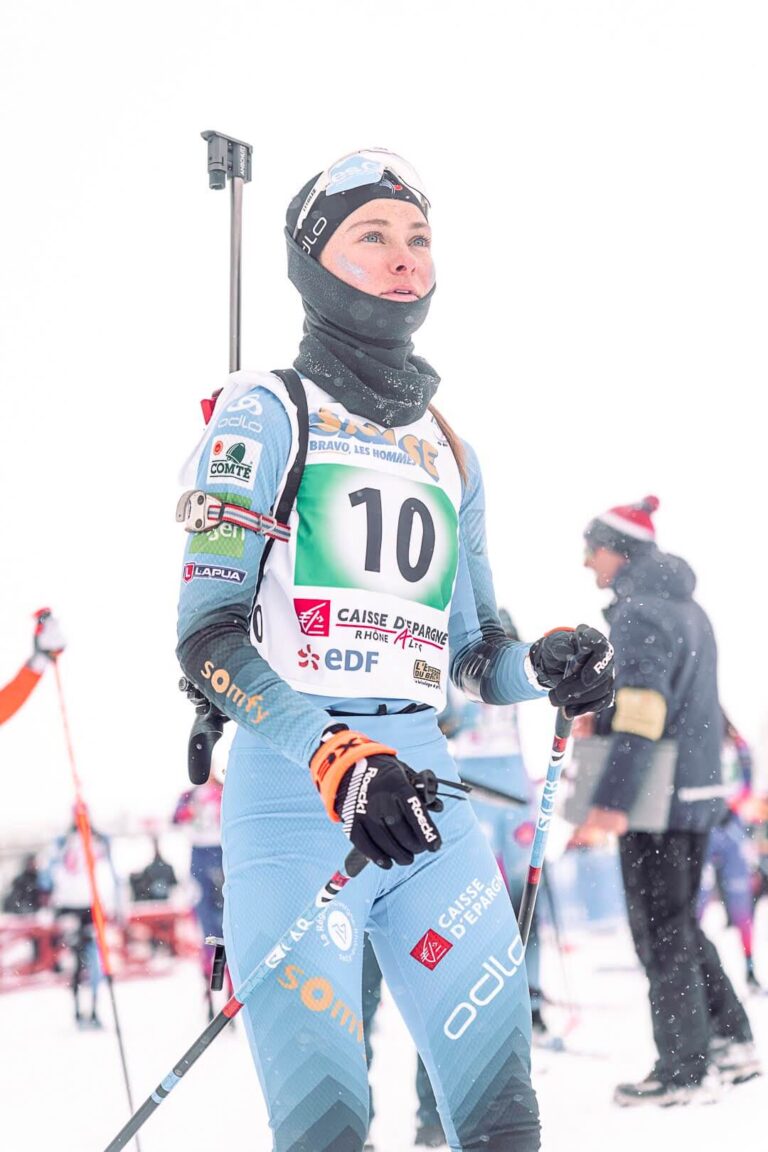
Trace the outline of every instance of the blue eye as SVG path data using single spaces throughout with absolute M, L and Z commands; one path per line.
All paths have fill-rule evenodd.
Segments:
M 377 242 L 382 240 L 382 234 L 379 232 L 371 232 L 364 234 L 360 239 L 365 242 L 372 240 L 377 241 Z
M 414 237 L 412 241 L 411 240 L 412 245 L 428 248 L 431 246 L 431 241 L 429 237 L 423 235 Z

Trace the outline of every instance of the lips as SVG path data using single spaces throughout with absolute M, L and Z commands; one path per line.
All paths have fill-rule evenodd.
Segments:
M 418 293 L 413 289 L 400 286 L 383 293 L 381 295 L 389 298 L 406 300 L 413 299 L 418 299 Z

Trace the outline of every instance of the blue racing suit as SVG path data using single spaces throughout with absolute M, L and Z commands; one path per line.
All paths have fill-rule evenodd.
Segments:
M 532 1152 L 539 1148 L 538 1107 L 530 1079 L 530 1009 L 522 947 L 513 911 L 493 855 L 469 803 L 448 799 L 435 818 L 444 844 L 438 852 L 419 855 L 411 866 L 382 871 L 371 864 L 349 884 L 245 1007 L 247 1033 L 269 1110 L 275 1152 L 360 1152 L 367 1132 L 369 1101 L 361 1013 L 361 971 L 364 930 L 369 932 L 380 966 L 428 1069 L 451 1149 Z M 236 988 L 271 949 L 288 924 L 342 863 L 350 847 L 340 825 L 329 821 L 306 766 L 332 716 L 395 748 L 399 757 L 416 771 L 428 768 L 444 779 L 459 780 L 434 708 L 403 700 L 366 697 L 364 671 L 350 676 L 349 698 L 333 699 L 295 690 L 278 677 L 252 644 L 248 631 L 265 543 L 263 535 L 226 525 L 189 538 L 180 595 L 178 654 L 185 672 L 238 726 L 228 762 L 222 810 L 225 899 L 224 930 L 229 964 Z M 467 471 L 459 513 L 458 569 L 450 608 L 449 645 L 452 678 L 494 704 L 541 698 L 527 662 L 528 645 L 506 641 L 498 620 L 485 544 L 483 487 L 476 458 L 467 445 Z M 197 462 L 197 488 L 222 493 L 207 477 L 214 438 L 230 436 L 233 419 L 257 466 L 247 506 L 264 514 L 273 510 L 292 449 L 291 423 L 285 407 L 270 390 L 256 386 L 250 410 L 218 404 Z M 438 929 L 439 918 L 468 889 L 479 890 L 483 909 L 460 940 Z M 208 661 L 237 679 L 239 698 L 215 693 L 201 671 Z M 258 724 L 248 722 L 241 701 L 258 700 Z

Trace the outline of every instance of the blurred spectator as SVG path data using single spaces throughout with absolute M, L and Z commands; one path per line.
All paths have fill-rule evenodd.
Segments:
M 173 888 L 178 885 L 178 880 L 171 864 L 161 856 L 158 836 L 152 836 L 154 857 L 142 870 L 130 874 L 129 881 L 132 899 L 137 902 L 148 901 L 166 901 L 170 898 Z
M 585 530 L 585 566 L 593 571 L 598 588 L 612 590 L 615 598 L 605 612 L 616 653 L 616 701 L 596 718 L 596 732 L 607 737 L 607 756 L 581 836 L 596 830 L 617 835 L 630 924 L 636 951 L 648 977 L 652 1027 L 658 1053 L 656 1066 L 644 1080 L 618 1085 L 613 1098 L 621 1105 L 656 1104 L 667 1105 L 717 1097 L 717 1078 L 709 1073 L 713 1065 L 722 1078 L 736 1084 L 761 1072 L 747 1015 L 724 972 L 717 951 L 700 928 L 697 915 L 698 896 L 710 829 L 723 815 L 721 764 L 722 719 L 717 686 L 717 650 L 710 621 L 693 597 L 696 579 L 687 562 L 657 549 L 652 515 L 660 502 L 650 495 L 638 504 L 614 507 L 592 520 Z M 668 806 L 658 828 L 630 824 L 629 813 L 644 790 L 663 743 L 672 748 L 668 785 L 653 788 Z
M 3 912 L 15 915 L 33 915 L 49 903 L 50 888 L 46 878 L 40 871 L 35 854 L 29 854 L 24 859 L 22 869 L 12 880 L 10 887 L 3 901 Z

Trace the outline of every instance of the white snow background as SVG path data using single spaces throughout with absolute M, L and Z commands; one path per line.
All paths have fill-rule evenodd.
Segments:
M 767 710 L 760 637 L 766 568 L 765 425 L 759 409 L 768 369 L 768 153 L 768 7 L 763 0 L 474 0 L 323 0 L 76 0 L 3 0 L 0 10 L 0 229 L 0 486 L 1 496 L 0 684 L 11 677 L 29 650 L 32 611 L 53 604 L 70 639 L 62 673 L 79 770 L 96 824 L 168 810 L 182 784 L 190 708 L 176 688 L 175 609 L 184 539 L 174 520 L 178 469 L 202 427 L 198 400 L 225 382 L 228 362 L 229 194 L 209 191 L 202 129 L 212 128 L 254 143 L 253 182 L 244 189 L 242 364 L 250 368 L 286 367 L 294 357 L 302 323 L 301 301 L 285 275 L 284 208 L 306 179 L 341 154 L 372 143 L 400 151 L 423 173 L 432 202 L 438 289 L 415 348 L 441 372 L 440 407 L 479 452 L 487 488 L 489 546 L 498 596 L 530 640 L 560 623 L 601 622 L 603 598 L 582 566 L 582 528 L 599 511 L 656 492 L 659 543 L 690 561 L 719 638 L 723 704 L 750 741 L 759 740 Z M 1 732 L 0 753 L 6 792 L 0 830 L 37 830 L 67 820 L 71 793 L 54 685 L 49 682 Z M 552 740 L 549 705 L 527 705 L 543 766 Z

